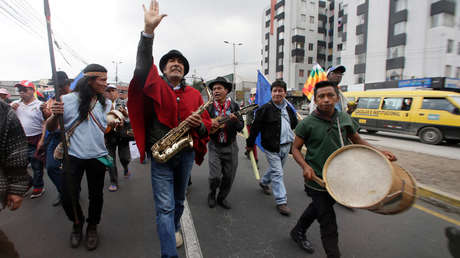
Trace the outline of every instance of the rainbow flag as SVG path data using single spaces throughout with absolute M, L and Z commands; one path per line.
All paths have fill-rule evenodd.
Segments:
M 302 90 L 305 96 L 311 101 L 313 96 L 315 84 L 319 82 L 327 80 L 327 76 L 325 71 L 323 69 L 319 64 L 315 64 L 307 80 L 304 85 L 304 87 Z

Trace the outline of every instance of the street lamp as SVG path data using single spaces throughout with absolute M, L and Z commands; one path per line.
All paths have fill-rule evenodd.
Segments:
M 236 50 L 236 46 L 240 46 L 244 44 L 242 43 L 238 43 L 226 41 L 223 42 L 227 44 L 232 44 L 233 46 L 233 90 L 233 97 L 235 102 L 236 100 L 236 63 L 237 65 L 236 60 L 235 54 Z
M 116 75 L 115 77 L 116 85 L 118 88 L 118 64 L 124 63 L 121 61 L 112 61 L 112 63 L 114 63 L 116 67 Z

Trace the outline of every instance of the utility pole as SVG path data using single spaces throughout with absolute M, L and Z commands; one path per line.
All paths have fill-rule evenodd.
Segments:
M 115 84 L 118 89 L 118 64 L 124 63 L 121 61 L 112 61 L 112 63 L 114 63 L 116 67 L 116 72 L 115 79 L 116 83 Z
M 244 44 L 242 43 L 238 43 L 226 41 L 223 42 L 227 44 L 232 44 L 233 48 L 233 84 L 233 90 L 232 88 L 233 94 L 233 100 L 236 101 L 236 64 L 237 66 L 236 59 L 236 46 L 240 46 Z

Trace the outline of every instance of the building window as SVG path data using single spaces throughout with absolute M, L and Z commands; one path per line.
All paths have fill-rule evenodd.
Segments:
M 356 64 L 362 64 L 366 62 L 366 54 L 364 53 L 354 56 L 356 57 Z
M 302 56 L 295 56 L 295 63 L 303 63 L 304 61 L 304 57 Z
M 279 53 L 282 53 L 283 51 L 283 49 L 284 45 L 279 45 L 278 50 Z
M 365 23 L 365 14 L 361 14 L 363 15 L 360 15 L 357 17 L 358 19 L 357 25 L 360 25 Z
M 454 41 L 450 39 L 448 39 L 447 44 L 447 53 L 452 53 L 453 51 L 453 49 Z
M 365 74 L 363 73 L 361 74 L 356 74 L 355 77 L 355 83 L 360 84 L 365 82 Z
M 278 22 L 278 27 L 280 27 L 284 25 L 284 19 L 279 19 Z
M 300 17 L 301 17 L 301 21 L 302 23 L 306 23 L 307 20 L 306 15 L 307 14 L 301 14 Z
M 304 77 L 304 70 L 303 69 L 299 69 L 299 77 Z
M 431 17 L 431 28 L 432 28 L 440 26 L 440 24 L 441 14 L 437 14 L 432 16 Z
M 276 75 L 277 80 L 278 79 L 282 79 L 283 77 L 283 72 L 277 72 Z
M 451 75 L 452 70 L 452 66 L 450 65 L 446 65 L 445 68 L 445 72 L 444 76 L 446 77 L 450 77 Z
M 283 58 L 279 58 L 278 61 L 278 65 L 281 66 L 283 65 Z
M 304 44 L 299 42 L 297 42 L 294 44 L 294 48 L 299 49 L 303 49 L 304 48 Z
M 456 70 L 456 76 L 454 77 L 459 78 L 460 78 L 460 67 L 457 67 Z
M 314 45 L 311 43 L 309 43 L 308 51 L 309 49 L 309 51 L 313 51 L 314 49 Z M 460 47 L 459 48 L 460 50 Z
M 358 46 L 359 45 L 364 44 L 364 34 L 357 35 L 357 38 L 356 38 Z
M 399 57 L 403 57 L 405 54 L 405 46 L 403 45 L 399 45 L 401 46 L 397 46 L 388 48 L 387 58 L 390 59 Z
M 399 22 L 394 25 L 394 35 L 396 35 L 401 34 L 406 32 L 406 22 Z
M 313 57 L 308 57 L 308 64 L 312 64 L 313 62 Z
M 307 75 L 308 76 L 312 75 L 311 74 L 311 70 L 308 70 Z
M 336 60 L 336 65 L 340 65 L 341 63 L 341 57 L 337 57 Z
M 337 47 L 337 51 L 342 51 L 343 45 L 344 44 L 338 44 Z
M 310 24 L 314 24 L 315 18 L 314 16 L 310 16 Z
M 279 35 L 279 40 L 284 39 L 284 32 L 280 32 Z
M 397 0 L 395 4 L 395 12 L 397 12 L 407 9 L 407 1 L 405 0 Z
M 403 69 L 393 69 L 391 70 L 387 70 L 386 73 L 386 79 L 387 81 L 392 80 L 399 80 L 403 78 Z

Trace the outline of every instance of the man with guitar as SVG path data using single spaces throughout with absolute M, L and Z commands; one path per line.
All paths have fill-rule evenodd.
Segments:
M 209 154 L 209 177 L 210 191 L 208 197 L 208 204 L 210 208 L 216 207 L 216 203 L 226 209 L 232 208 L 226 198 L 230 192 L 231 188 L 236 172 L 238 164 L 238 146 L 236 140 L 236 135 L 237 131 L 241 132 L 244 126 L 244 122 L 242 116 L 238 112 L 240 109 L 238 104 L 227 96 L 232 89 L 232 84 L 222 77 L 218 77 L 207 86 L 212 90 L 214 100 L 213 104 L 208 106 L 207 110 L 212 119 L 210 135 L 211 140 L 208 144 Z M 216 193 L 219 188 L 219 194 Z

